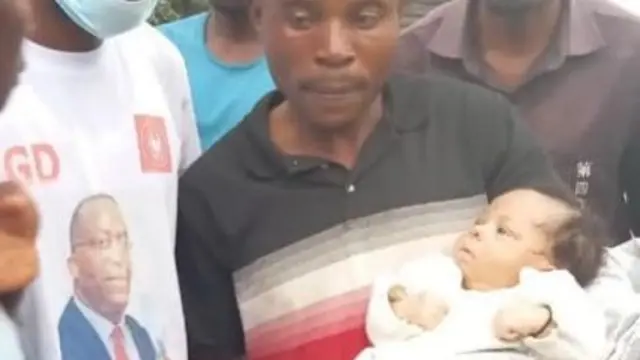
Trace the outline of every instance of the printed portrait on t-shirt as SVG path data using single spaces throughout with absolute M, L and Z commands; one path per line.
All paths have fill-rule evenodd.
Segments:
M 127 312 L 131 295 L 132 281 L 131 239 L 126 220 L 118 202 L 113 196 L 106 194 L 97 194 L 85 198 L 76 205 L 70 220 L 69 229 L 70 253 L 67 264 L 72 286 L 72 295 L 69 299 L 60 318 L 58 326 L 62 360 L 157 360 L 159 355 L 151 335 L 142 323 Z

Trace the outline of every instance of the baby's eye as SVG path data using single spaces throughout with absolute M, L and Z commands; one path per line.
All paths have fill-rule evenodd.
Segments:
M 509 231 L 506 228 L 502 227 L 499 226 L 497 229 L 497 233 L 502 236 L 506 236 L 510 235 Z

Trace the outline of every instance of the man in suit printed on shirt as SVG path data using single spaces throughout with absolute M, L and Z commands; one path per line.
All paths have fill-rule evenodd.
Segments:
M 129 302 L 131 283 L 131 272 L 130 243 L 128 231 L 117 201 L 111 195 L 99 194 L 84 199 L 77 206 L 72 216 L 70 227 L 71 254 L 68 260 L 68 267 L 74 284 L 74 294 L 68 302 L 59 322 L 59 331 L 62 360 L 156 360 L 156 351 L 149 333 L 137 320 L 125 313 Z

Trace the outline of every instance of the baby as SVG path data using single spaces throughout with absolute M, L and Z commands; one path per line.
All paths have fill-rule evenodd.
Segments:
M 406 265 L 395 274 L 378 279 L 374 285 L 367 316 L 367 333 L 373 347 L 362 352 L 357 359 L 401 360 L 492 359 L 590 360 L 600 358 L 606 346 L 604 313 L 591 302 L 583 288 L 594 280 L 603 264 L 605 234 L 597 220 L 592 217 L 570 196 L 544 189 L 513 191 L 496 198 L 476 222 L 472 229 L 458 238 L 451 256 L 433 255 Z

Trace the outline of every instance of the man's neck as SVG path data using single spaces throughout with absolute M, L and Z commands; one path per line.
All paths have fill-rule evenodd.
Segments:
M 477 22 L 480 46 L 484 53 L 491 52 L 499 52 L 505 55 L 516 57 L 536 56 L 546 48 L 554 35 L 557 24 L 560 20 L 563 0 L 549 0 L 537 7 L 526 12 L 518 19 L 509 19 L 504 16 L 496 14 L 484 6 L 480 5 L 477 12 Z
M 206 41 L 208 49 L 217 57 L 223 61 L 229 63 L 250 63 L 263 54 L 263 50 L 256 31 L 247 18 L 246 21 L 230 18 L 221 13 L 213 11 L 207 22 L 206 29 Z
M 76 299 L 76 303 L 84 308 L 86 311 L 90 312 L 90 315 L 97 318 L 101 318 L 114 326 L 122 325 L 124 318 L 124 311 L 106 312 L 100 311 L 95 307 L 91 305 L 91 301 L 88 301 L 88 298 L 82 295 L 81 291 L 76 291 L 75 297 Z
M 102 42 L 79 27 L 63 13 L 54 2 L 33 1 L 31 7 L 29 23 L 33 25 L 27 29 L 27 37 L 31 40 L 45 47 L 61 51 L 76 52 L 82 52 L 94 50 L 100 46 Z
M 332 129 L 320 129 L 309 122 L 300 121 L 300 116 L 296 115 L 290 105 L 286 101 L 272 111 L 270 118 L 270 133 L 272 140 L 280 150 L 289 155 L 306 156 L 322 158 L 344 166 L 350 169 L 354 167 L 363 144 L 369 137 L 382 117 L 382 101 L 381 97 L 375 101 L 370 110 L 359 119 L 355 120 L 351 126 L 342 128 L 336 131 Z

